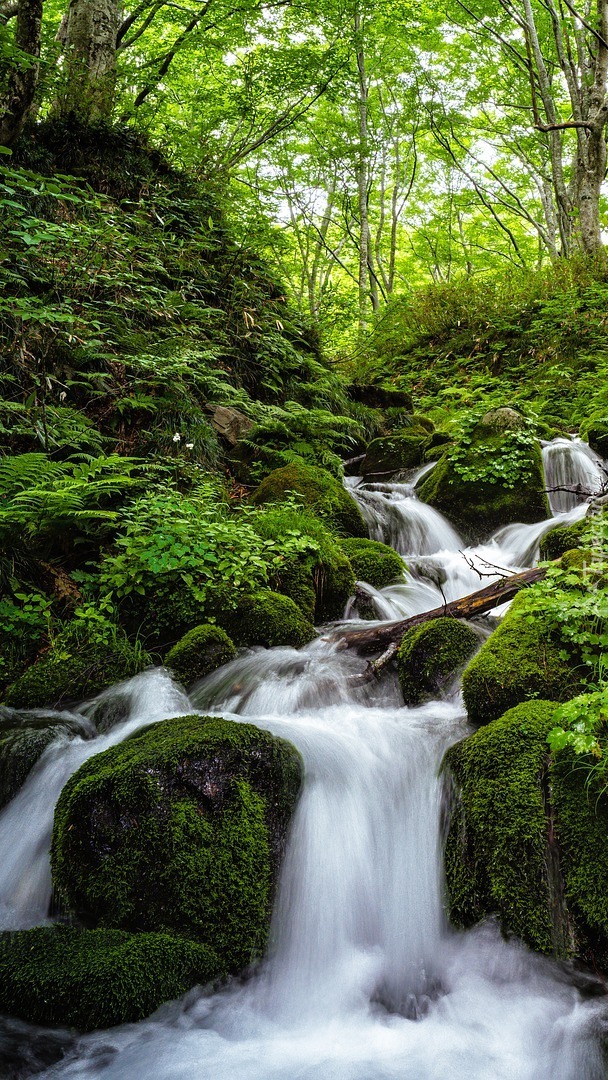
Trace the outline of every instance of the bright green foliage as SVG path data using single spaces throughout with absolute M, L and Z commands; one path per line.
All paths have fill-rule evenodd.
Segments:
M 291 598 L 309 620 L 318 624 L 341 617 L 348 598 L 354 593 L 355 577 L 344 543 L 349 541 L 339 541 L 326 524 L 301 505 L 288 501 L 276 504 L 270 503 L 262 505 L 252 519 L 252 525 L 264 538 L 281 537 L 287 542 L 290 536 L 298 536 L 310 542 L 308 548 L 286 554 L 278 564 L 272 580 L 273 588 Z M 393 560 L 396 554 L 389 548 Z
M 166 933 L 128 933 L 117 930 L 79 930 L 59 925 L 0 934 L 0 1010 L 34 1024 L 75 1028 L 86 1031 L 142 1020 L 165 1001 L 178 997 L 197 983 L 205 984 L 223 973 L 219 959 L 208 946 Z
M 207 944 L 217 953 L 223 970 L 238 971 L 260 955 L 266 945 L 272 898 L 287 827 L 301 782 L 301 761 L 293 746 L 251 725 L 195 715 L 162 721 L 89 760 L 67 781 L 56 807 L 51 861 L 55 888 L 68 908 L 85 924 L 126 929 L 176 931 Z
M 367 540 L 363 538 L 346 538 L 340 541 L 340 546 L 350 562 L 357 580 L 366 582 L 377 589 L 381 589 L 402 577 L 404 569 L 403 559 L 390 547 L 377 541 Z
M 355 501 L 339 482 L 325 470 L 296 462 L 289 466 L 276 470 L 263 480 L 252 496 L 252 502 L 256 505 L 295 499 L 342 535 L 351 536 L 367 536 L 367 530 L 360 511 Z
M 4 685 L 21 674 L 28 661 L 34 657 L 42 640 L 49 630 L 51 605 L 51 598 L 40 592 L 22 592 L 18 582 L 13 577 L 8 584 L 14 586 L 12 591 L 0 596 L 0 625 L 2 629 L 2 643 L 0 653 L 0 685 Z
M 540 446 L 526 431 L 495 431 L 476 422 L 468 433 L 461 436 L 460 441 L 446 452 L 418 490 L 420 498 L 447 516 L 468 539 L 488 538 L 498 527 L 514 522 L 534 523 L 550 516 L 546 493 Z
M 248 480 L 259 481 L 272 471 L 295 462 L 304 462 L 310 465 L 318 465 L 326 469 L 340 480 L 342 474 L 341 455 L 346 456 L 352 452 L 356 438 L 362 436 L 362 430 L 355 420 L 319 409 L 307 409 L 294 402 L 287 402 L 282 409 L 275 407 L 267 410 L 267 416 L 257 424 L 238 445 L 236 456 L 246 466 L 240 470 Z
M 551 613 L 544 609 L 541 593 L 530 595 L 531 590 L 517 596 L 498 627 L 466 668 L 463 678 L 463 694 L 469 717 L 474 724 L 486 725 L 517 704 L 536 697 L 564 700 L 576 693 L 584 674 L 584 669 L 576 666 L 580 661 L 580 653 L 576 654 L 573 642 L 568 651 L 561 635 L 561 628 Z
M 258 645 L 268 647 L 287 645 L 297 648 L 309 643 L 315 636 L 314 628 L 291 598 L 264 588 L 255 592 L 243 594 L 235 610 L 218 613 L 218 621 L 237 645 Z
M 407 705 L 417 705 L 426 700 L 439 697 L 467 662 L 480 643 L 478 634 L 464 622 L 451 618 L 439 618 L 428 621 L 419 627 L 408 630 L 402 639 L 397 655 L 397 668 L 401 690 Z
M 165 657 L 164 665 L 187 687 L 234 658 L 236 653 L 233 643 L 226 633 L 218 626 L 203 624 L 187 632 Z
M 445 756 L 445 765 L 454 777 L 456 791 L 445 855 L 445 862 L 451 920 L 458 926 L 469 927 L 488 915 L 498 914 L 502 927 L 520 937 L 536 950 L 564 955 L 563 931 L 557 923 L 560 909 L 552 904 L 555 885 L 548 877 L 548 824 L 543 795 L 548 759 L 546 739 L 555 706 L 549 701 L 535 701 L 520 704 L 450 749 Z
M 138 673 L 151 663 L 150 657 L 139 647 L 135 647 L 129 643 L 123 631 L 111 624 L 102 624 L 102 630 L 83 619 L 76 619 L 57 635 L 50 648 L 21 676 L 10 685 L 4 695 L 4 704 L 23 709 L 45 706 L 56 707 L 67 701 L 77 701 L 93 696 L 109 686 Z

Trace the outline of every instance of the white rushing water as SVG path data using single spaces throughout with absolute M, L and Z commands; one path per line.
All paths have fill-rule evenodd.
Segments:
M 395 678 L 354 689 L 350 676 L 362 662 L 319 639 L 303 649 L 251 650 L 207 678 L 186 698 L 163 671 L 148 672 L 104 695 L 107 715 L 117 708 L 116 726 L 94 739 L 57 742 L 47 750 L 19 794 L 0 816 L 0 916 L 3 926 L 28 926 L 47 917 L 49 900 L 48 848 L 54 802 L 65 780 L 86 758 L 119 741 L 144 724 L 197 710 L 249 721 L 292 741 L 304 755 L 305 783 L 293 822 L 275 905 L 269 957 L 251 978 L 214 994 L 198 988 L 141 1023 L 81 1037 L 63 1061 L 36 1075 L 94 1080 L 439 1080 L 600 1080 L 605 1074 L 598 1037 L 607 1022 L 602 999 L 583 1000 L 566 970 L 532 954 L 517 942 L 505 942 L 491 922 L 463 935 L 449 929 L 444 915 L 441 825 L 447 802 L 440 767 L 445 749 L 468 732 L 458 694 L 414 709 L 402 707 Z M 378 591 L 363 585 L 382 619 L 407 616 L 479 588 L 501 572 L 531 563 L 546 530 L 585 512 L 578 506 L 536 526 L 510 525 L 486 544 L 468 550 L 446 520 L 416 500 L 413 484 L 362 485 L 355 480 L 349 484 L 380 540 L 394 544 L 409 564 L 403 582 Z
M 543 461 L 550 504 L 554 514 L 566 512 L 583 503 L 593 496 L 601 493 L 608 478 L 602 459 L 584 442 L 578 438 L 557 438 L 543 447 Z

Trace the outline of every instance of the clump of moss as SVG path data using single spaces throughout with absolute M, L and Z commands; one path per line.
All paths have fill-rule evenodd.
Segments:
M 294 463 L 283 468 L 275 470 L 265 478 L 252 495 L 252 502 L 256 505 L 280 502 L 294 498 L 341 535 L 366 537 L 368 533 L 360 510 L 355 501 L 339 481 L 324 469 L 301 463 Z
M 451 618 L 442 617 L 425 623 L 406 632 L 401 642 L 397 655 L 397 667 L 400 684 L 406 705 L 417 705 L 426 700 L 438 698 L 478 647 L 479 639 L 474 630 L 464 622 Z
M 348 599 L 354 592 L 355 578 L 351 565 L 342 545 L 326 524 L 304 509 L 287 504 L 266 504 L 255 516 L 252 523 L 259 535 L 268 539 L 294 534 L 311 540 L 311 549 L 293 556 L 277 569 L 272 581 L 273 589 L 291 598 L 307 619 L 318 624 L 341 617 Z
M 237 645 L 259 645 L 267 647 L 286 645 L 298 648 L 310 642 L 315 636 L 314 626 L 304 617 L 301 611 L 289 597 L 266 589 L 260 589 L 253 593 L 243 595 L 235 608 L 218 614 L 218 621 Z
M 144 594 L 131 594 L 122 602 L 120 610 L 121 621 L 129 632 L 139 633 L 145 641 L 147 648 L 162 655 L 166 649 L 174 644 L 186 633 L 203 622 L 206 615 L 200 600 L 195 597 L 190 587 L 182 578 L 177 571 L 157 576 L 152 589 L 147 589 Z
M 55 708 L 67 701 L 76 701 L 93 696 L 110 685 L 137 674 L 151 663 L 151 658 L 143 651 L 132 646 L 122 630 L 114 627 L 110 635 L 100 636 L 82 620 L 74 620 L 55 638 L 49 651 L 42 656 L 19 678 L 8 687 L 4 696 L 4 704 L 17 708 L 30 709 L 47 706 Z
M 188 632 L 169 652 L 165 659 L 165 664 L 185 686 L 189 686 L 234 658 L 236 654 L 235 646 L 223 629 L 210 624 L 202 624 Z
M 60 737 L 67 738 L 76 734 L 86 737 L 91 734 L 81 722 L 64 715 L 59 720 L 55 714 L 44 712 L 21 712 L 11 709 L 0 707 L 0 810 L 14 797 L 25 781 L 31 770 L 49 745 Z
M 0 934 L 0 1010 L 34 1024 L 70 1026 L 85 1031 L 141 1020 L 166 1001 L 179 996 L 198 983 L 204 984 L 222 974 L 222 965 L 209 946 L 164 933 L 129 933 L 117 930 L 79 930 L 66 927 L 50 926 Z
M 445 852 L 445 863 L 450 915 L 455 926 L 468 927 L 490 915 L 498 915 L 503 928 L 517 935 L 539 952 L 551 953 L 562 936 L 557 925 L 548 872 L 548 826 L 543 797 L 543 785 L 548 765 L 547 735 L 551 727 L 555 705 L 545 700 L 522 703 L 488 726 L 450 748 L 445 757 L 445 765 L 453 776 L 455 789 L 453 809 Z
M 177 932 L 212 947 L 225 971 L 238 972 L 263 952 L 267 940 L 273 896 L 288 825 L 301 783 L 301 760 L 292 745 L 251 725 L 195 715 L 165 720 L 88 760 L 67 782 L 56 806 L 51 858 L 54 887 L 62 903 L 84 925 L 133 930 Z
M 547 518 L 551 515 L 546 493 L 540 443 L 528 439 L 516 430 L 506 432 L 487 425 L 479 425 L 468 439 L 449 449 L 440 459 L 418 490 L 419 498 L 445 515 L 469 541 L 487 538 L 500 527 L 515 522 L 533 523 Z
M 421 428 L 417 430 L 408 429 L 374 439 L 367 448 L 365 457 L 360 466 L 361 475 L 377 474 L 382 475 L 396 473 L 400 471 L 410 469 L 422 464 L 424 459 L 424 451 L 428 438 L 429 432 Z
M 528 614 L 526 594 L 521 592 L 515 599 L 500 625 L 470 662 L 463 675 L 463 694 L 469 717 L 474 724 L 481 725 L 491 722 L 519 703 L 535 697 L 549 698 L 558 701 L 566 700 L 577 693 L 580 687 L 574 660 L 564 660 L 564 646 L 551 622 L 540 613 Z
M 402 576 L 404 568 L 403 559 L 389 546 L 376 541 L 359 538 L 348 538 L 341 541 L 340 546 L 350 562 L 357 580 L 364 581 L 377 589 L 381 589 Z
M 540 560 L 556 560 L 572 549 L 584 547 L 589 547 L 592 542 L 592 534 L 593 528 L 592 519 L 584 518 L 572 524 L 557 526 L 544 536 L 540 543 Z

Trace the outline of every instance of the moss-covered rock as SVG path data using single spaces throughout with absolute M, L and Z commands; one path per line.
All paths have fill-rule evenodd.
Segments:
M 10 801 L 22 786 L 33 767 L 50 744 L 60 738 L 68 738 L 73 736 L 90 737 L 94 733 L 86 725 L 85 721 L 65 714 L 60 716 L 49 712 L 21 711 L 0 707 L 0 809 Z
M 266 477 L 251 496 L 255 506 L 267 503 L 278 503 L 293 498 L 342 535 L 367 537 L 368 533 L 360 510 L 355 501 L 339 481 L 324 469 L 300 463 L 294 463 L 283 468 L 275 470 Z
M 220 624 L 237 645 L 259 645 L 267 647 L 282 645 L 289 645 L 298 648 L 306 644 L 315 637 L 314 627 L 305 617 L 290 597 L 265 589 L 261 589 L 249 594 L 243 595 L 235 608 L 219 613 L 217 617 Z
M 140 634 L 149 650 L 162 655 L 190 630 L 203 623 L 208 614 L 201 603 L 178 572 L 171 572 L 156 576 L 153 588 L 146 590 L 144 594 L 131 593 L 120 605 L 120 620 L 129 632 Z
M 463 694 L 469 717 L 475 725 L 488 724 L 519 703 L 534 698 L 545 698 L 557 701 L 567 700 L 580 690 L 580 679 L 577 673 L 575 659 L 564 660 L 564 645 L 559 638 L 558 629 L 538 611 L 531 614 L 525 593 L 520 593 L 495 631 L 469 663 L 463 675 Z
M 594 543 L 594 530 L 597 520 L 594 516 L 588 516 L 569 525 L 561 525 L 554 528 L 541 539 L 540 546 L 540 560 L 556 560 L 573 549 L 577 548 L 590 549 Z
M 555 885 L 549 880 L 550 858 L 548 824 L 543 793 L 548 762 L 547 734 L 551 727 L 555 705 L 544 700 L 520 704 L 490 725 L 452 747 L 446 754 L 445 763 L 455 781 L 455 797 L 445 853 L 445 863 L 451 921 L 457 926 L 468 927 L 491 915 L 498 915 L 503 929 L 518 935 L 533 948 L 541 952 L 564 951 L 558 947 L 563 937 L 562 919 L 551 901 Z
M 211 624 L 202 624 L 188 632 L 169 652 L 165 659 L 165 666 L 171 670 L 178 680 L 187 687 L 233 659 L 236 654 L 235 646 L 224 630 Z
M 83 621 L 75 620 L 55 638 L 50 649 L 35 662 L 25 673 L 8 687 L 4 695 L 4 703 L 15 708 L 32 709 L 43 707 L 57 707 L 67 701 L 78 701 L 95 695 L 105 688 L 138 673 L 151 663 L 150 657 L 143 651 L 133 647 L 122 630 L 118 629 L 105 639 L 95 634 Z
M 428 431 L 421 429 L 408 429 L 372 440 L 368 446 L 365 457 L 359 467 L 362 475 L 378 474 L 382 475 L 394 473 L 413 468 L 422 464 L 424 451 L 429 435 Z
M 467 927 L 488 916 L 497 915 L 504 930 L 516 934 L 536 950 L 565 958 L 580 959 L 596 970 L 608 971 L 608 798 L 586 787 L 586 772 L 579 759 L 577 768 L 570 748 L 550 756 L 546 737 L 554 724 L 555 704 L 544 701 L 530 701 L 519 705 L 449 750 L 444 761 L 454 780 L 453 810 L 445 854 L 450 914 L 455 925 Z
M 0 934 L 0 1011 L 36 1024 L 69 1026 L 85 1031 L 137 1021 L 149 1015 L 164 1002 L 179 996 L 198 983 L 204 984 L 222 974 L 222 965 L 212 949 L 202 944 L 164 933 L 129 933 L 117 930 L 79 930 L 66 927 L 51 926 Z
M 488 537 L 500 527 L 514 522 L 533 523 L 547 518 L 551 515 L 546 493 L 540 444 L 518 430 L 503 431 L 481 424 L 476 428 L 467 442 L 458 444 L 447 451 L 418 489 L 418 497 L 445 515 L 469 541 L 477 541 Z
M 348 598 L 354 593 L 355 577 L 349 560 L 340 543 L 327 525 L 308 511 L 286 505 L 267 504 L 252 518 L 252 525 L 261 536 L 270 539 L 295 534 L 311 541 L 311 545 L 283 562 L 276 571 L 271 583 L 274 590 L 291 598 L 308 621 L 318 624 L 341 617 Z
M 401 642 L 397 655 L 397 667 L 400 684 L 406 705 L 417 705 L 424 701 L 439 697 L 470 658 L 479 645 L 479 637 L 472 628 L 460 620 L 442 617 L 427 622 L 406 632 Z
M 350 538 L 342 540 L 340 546 L 349 560 L 357 580 L 364 581 L 377 589 L 381 589 L 402 576 L 404 569 L 403 559 L 389 546 L 379 542 L 360 538 Z
M 608 418 L 604 417 L 600 419 L 592 421 L 589 426 L 587 433 L 587 440 L 591 448 L 604 460 L 608 459 Z
M 55 893 L 83 925 L 133 930 L 178 932 L 207 945 L 216 952 L 225 971 L 238 972 L 264 951 L 269 927 L 272 901 L 288 825 L 301 783 L 301 760 L 292 745 L 251 725 L 194 715 L 165 720 L 88 760 L 66 783 L 56 807 L 51 858 Z

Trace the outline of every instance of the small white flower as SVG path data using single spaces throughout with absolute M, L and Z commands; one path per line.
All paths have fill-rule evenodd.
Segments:
M 188 450 L 192 450 L 194 447 L 194 443 L 192 442 L 188 442 L 190 443 L 186 443 L 185 445 Z
M 179 433 L 175 433 L 173 437 L 173 442 L 175 443 L 180 442 L 181 438 L 181 436 Z

